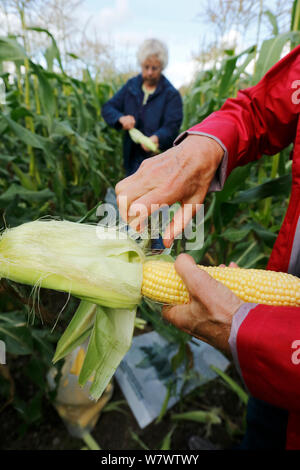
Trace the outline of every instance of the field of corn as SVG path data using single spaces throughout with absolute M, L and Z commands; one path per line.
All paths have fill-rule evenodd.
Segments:
M 49 45 L 42 60 L 38 61 L 31 56 L 26 39 L 26 24 L 20 38 L 10 36 L 0 37 L 0 204 L 1 229 L 46 217 L 81 223 L 97 223 L 96 209 L 104 200 L 108 188 L 112 188 L 123 176 L 121 133 L 109 128 L 101 117 L 101 107 L 123 83 L 122 77 L 115 77 L 109 82 L 102 82 L 94 78 L 88 68 L 82 68 L 82 78 L 75 78 L 66 73 L 55 38 L 45 29 L 36 27 L 34 32 L 49 36 Z M 38 301 L 32 293 L 31 287 L 2 278 L 0 282 L 0 338 L 6 345 L 7 365 L 0 365 L 0 428 L 2 449 L 79 449 L 94 445 L 71 436 L 53 405 L 55 394 L 45 377 L 51 367 L 56 345 L 78 305 L 78 298 L 44 288 L 40 289 Z M 199 264 L 215 266 L 233 261 L 243 268 L 265 268 L 286 210 L 291 184 L 290 147 L 273 157 L 263 157 L 260 161 L 236 169 L 229 177 L 222 192 L 209 194 L 205 203 L 205 241 L 203 247 L 190 253 Z M 173 408 L 167 410 L 168 395 L 158 418 L 143 430 L 139 428 L 115 380 L 112 396 L 104 408 L 92 434 L 100 447 L 107 450 L 144 449 L 186 450 L 190 435 L 206 436 L 219 447 L 230 447 L 238 443 L 244 433 L 247 395 L 232 364 L 224 373 L 217 371 L 217 377 L 179 400 Z M 300 44 L 300 15 L 295 1 L 290 30 L 279 34 L 274 16 L 274 33 L 258 47 L 254 45 L 236 56 L 234 50 L 228 50 L 219 65 L 199 73 L 189 86 L 181 90 L 184 102 L 183 130 L 199 122 L 221 106 L 228 97 L 235 97 L 238 89 L 254 85 L 280 57 L 283 51 Z M 134 336 L 155 330 L 177 347 L 171 365 L 173 372 L 184 363 L 186 376 L 192 371 L 188 343 L 190 337 L 160 320 L 160 310 L 143 301 L 138 310 Z M 182 240 L 176 240 L 171 253 L 175 258 L 183 249 Z M 247 66 L 255 60 L 254 72 L 249 75 Z

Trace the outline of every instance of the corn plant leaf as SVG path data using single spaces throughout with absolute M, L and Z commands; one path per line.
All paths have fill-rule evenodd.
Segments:
M 12 163 L 12 167 L 15 173 L 18 177 L 22 186 L 27 189 L 29 190 L 36 191 L 36 184 L 29 175 L 25 173 L 14 163 Z
M 70 136 L 75 134 L 75 132 L 72 128 L 70 122 L 66 121 L 62 121 L 54 120 L 52 129 L 51 138 L 66 136 Z
M 222 191 L 216 193 L 216 198 L 218 202 L 227 202 L 232 195 L 239 189 L 242 189 L 241 186 L 245 181 L 249 174 L 250 169 L 249 168 L 250 164 L 244 166 L 235 168 L 231 173 L 227 179 L 222 190 Z
M 283 48 L 288 41 L 292 41 L 295 43 L 299 44 L 300 40 L 300 31 L 292 31 L 294 32 L 289 32 L 278 35 L 274 38 L 264 41 L 261 47 L 258 59 L 256 65 L 255 72 L 253 76 L 253 85 L 257 83 L 274 64 L 280 59 Z
M 227 374 L 214 365 L 210 365 L 211 369 L 219 375 L 230 387 L 238 396 L 243 403 L 247 404 L 249 398 L 247 393 Z
M 175 421 L 193 421 L 201 423 L 221 424 L 221 419 L 219 415 L 219 410 L 217 409 L 211 409 L 210 411 L 206 411 L 198 410 L 190 411 L 177 414 L 176 413 L 171 415 L 171 419 Z
M 160 450 L 171 450 L 171 439 L 173 434 L 176 427 L 176 425 L 171 428 L 171 429 L 166 435 L 163 439 L 162 444 L 161 442 Z
M 267 10 L 263 12 L 266 17 L 268 18 L 271 25 L 273 29 L 272 34 L 274 35 L 272 36 L 277 36 L 279 33 L 279 29 L 277 19 L 275 15 L 269 10 Z
M 246 228 L 242 229 L 243 228 L 237 229 L 233 228 L 229 228 L 225 230 L 220 236 L 225 239 L 232 242 L 236 242 L 240 241 L 244 238 L 249 234 L 251 229 L 250 228 Z
M 299 4 L 298 0 L 294 0 L 293 2 L 291 18 L 291 24 L 290 29 L 293 31 L 299 31 L 300 29 L 300 15 Z M 294 47 L 293 42 L 292 43 L 292 47 Z
M 39 191 L 30 190 L 22 186 L 19 186 L 13 183 L 0 197 L 0 206 L 3 207 L 10 202 L 14 200 L 17 196 L 21 199 L 30 202 L 41 202 L 46 201 L 54 197 L 54 193 L 47 188 Z
M 3 117 L 6 121 L 11 129 L 19 139 L 27 145 L 43 150 L 48 156 L 50 153 L 48 147 L 48 140 L 43 137 L 32 132 L 19 124 L 7 116 L 3 115 Z
M 27 27 L 27 29 L 32 31 L 44 33 L 48 35 L 51 39 L 52 43 L 51 52 L 52 55 L 56 58 L 62 72 L 64 73 L 64 71 L 60 55 L 59 49 L 55 40 L 52 34 L 46 29 L 38 27 Z
M 27 57 L 26 53 L 24 49 L 18 42 L 15 38 L 11 37 L 0 37 L 0 62 L 3 61 L 18 61 L 26 59 Z
M 222 75 L 220 84 L 219 89 L 219 98 L 221 98 L 225 96 L 230 85 L 231 78 L 236 67 L 236 63 L 238 59 L 238 56 L 234 56 L 236 57 L 231 57 L 226 60 L 225 65 L 222 69 Z
M 42 68 L 42 67 L 35 65 L 31 60 L 30 65 L 32 69 L 37 76 L 39 85 L 39 97 L 41 101 L 44 113 L 44 114 L 48 116 L 51 121 L 54 117 L 55 111 L 55 101 L 53 89 Z
M 1 162 L 5 164 L 9 163 L 16 159 L 16 156 L 8 155 L 4 154 L 0 154 L 0 162 Z
M 30 331 L 26 325 L 18 325 L 17 321 L 9 324 L 9 323 L 0 320 L 0 340 L 4 341 L 6 347 L 6 351 L 12 354 L 23 355 L 31 354 L 33 351 L 33 344 L 31 335 Z
M 292 180 L 292 174 L 288 174 L 283 176 L 276 178 L 244 191 L 239 192 L 232 200 L 228 201 L 229 204 L 234 204 L 247 203 L 259 201 L 267 197 L 275 196 L 284 195 L 288 196 L 290 192 Z

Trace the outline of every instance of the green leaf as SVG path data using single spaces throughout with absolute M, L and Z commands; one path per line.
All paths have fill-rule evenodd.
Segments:
M 244 238 L 249 234 L 251 229 L 249 228 L 239 229 L 229 228 L 225 230 L 220 236 L 225 239 L 232 242 L 236 242 L 240 241 Z
M 26 53 L 23 47 L 19 44 L 15 38 L 11 37 L 0 37 L 0 62 L 3 61 L 17 61 L 26 59 L 27 57 Z
M 17 184 L 12 184 L 0 197 L 0 206 L 3 207 L 10 202 L 14 200 L 17 196 L 21 199 L 28 202 L 42 202 L 53 198 L 54 195 L 55 194 L 48 189 L 44 189 L 39 191 L 35 191 L 27 189 L 21 186 L 15 185 Z
M 86 301 L 82 300 L 80 303 L 67 328 L 61 337 L 57 345 L 56 351 L 53 359 L 53 363 L 54 363 L 61 359 L 74 350 L 78 346 L 84 342 L 91 332 L 93 327 L 96 310 L 96 305 Z
M 133 440 L 137 442 L 140 446 L 141 447 L 145 450 L 151 450 L 147 446 L 134 431 L 130 430 L 131 438 L 132 436 Z
M 32 179 L 30 175 L 26 174 L 14 163 L 12 163 L 12 167 L 15 173 L 19 178 L 21 185 L 25 188 L 32 191 L 33 190 L 34 192 L 37 188 L 36 189 L 36 184 Z
M 244 166 L 235 168 L 231 173 L 227 179 L 222 190 L 222 191 L 216 193 L 216 198 L 218 202 L 227 202 L 232 195 L 243 185 L 250 172 L 250 168 L 248 164 Z
M 190 411 L 182 413 L 176 414 L 176 413 L 171 415 L 171 420 L 178 421 L 192 421 L 200 423 L 222 424 L 221 423 L 221 419 L 219 415 L 219 410 L 215 409 L 213 409 L 209 411 L 204 411 L 200 410 Z
M 230 387 L 238 396 L 242 402 L 246 405 L 248 401 L 249 398 L 247 393 L 227 374 L 214 365 L 210 365 L 211 369 L 219 375 Z
M 41 32 L 46 34 L 51 38 L 52 42 L 52 46 L 51 55 L 53 55 L 57 60 L 61 70 L 64 74 L 64 71 L 60 55 L 59 49 L 57 46 L 57 44 L 52 34 L 46 29 L 38 27 L 27 27 L 28 30 L 36 31 L 37 32 Z
M 37 358 L 33 356 L 30 361 L 27 365 L 25 369 L 25 374 L 31 379 L 33 383 L 43 390 L 46 386 L 45 377 L 46 371 L 47 373 L 45 366 L 42 362 L 40 358 Z
M 83 387 L 94 373 L 93 381 L 90 388 L 90 393 L 91 397 L 97 400 L 102 394 L 127 351 L 129 350 L 132 339 L 136 310 L 116 309 L 97 306 L 96 317 L 92 333 L 90 339 L 86 355 L 79 377 L 78 382 Z
M 27 145 L 44 150 L 46 154 L 49 154 L 48 145 L 48 140 L 43 137 L 32 132 L 11 119 L 7 116 L 3 115 L 4 120 L 5 119 L 12 130 L 19 139 Z
M 238 193 L 236 197 L 227 203 L 234 204 L 247 203 L 259 201 L 267 197 L 289 195 L 291 188 L 292 178 L 292 174 L 285 175 L 262 184 L 250 189 Z
M 164 438 L 160 447 L 160 450 L 171 450 L 171 439 L 173 434 L 176 427 L 175 425 L 166 435 Z
M 29 330 L 27 326 L 19 326 L 9 325 L 3 322 L 0 322 L 0 339 L 4 341 L 6 346 L 6 350 L 11 354 L 24 355 L 31 354 L 33 351 L 33 347 L 32 338 Z
M 179 348 L 176 354 L 171 358 L 171 362 L 172 370 L 175 372 L 177 368 L 181 365 L 184 360 L 186 356 L 186 346 L 185 342 L 181 342 L 179 346 Z
M 255 72 L 253 78 L 253 85 L 257 83 L 266 73 L 273 65 L 279 61 L 283 48 L 288 41 L 292 41 L 299 44 L 300 40 L 300 32 L 295 31 L 293 32 L 289 32 L 278 35 L 274 38 L 264 41 L 261 47 L 258 59 L 256 65 Z
M 53 123 L 51 138 L 54 138 L 58 136 L 61 137 L 66 136 L 70 136 L 75 134 L 74 130 L 73 130 L 69 121 L 61 121 L 55 120 Z
M 54 94 L 53 92 L 53 88 L 50 83 L 43 71 L 42 67 L 36 65 L 32 62 L 30 62 L 31 67 L 36 75 L 38 76 L 39 90 L 39 97 L 41 101 L 44 113 L 48 116 L 51 121 L 55 114 L 56 107 Z
M 276 36 L 279 34 L 279 30 L 276 16 L 269 10 L 266 10 L 264 13 L 265 16 L 267 16 L 273 29 L 272 31 L 272 35 L 275 36 Z

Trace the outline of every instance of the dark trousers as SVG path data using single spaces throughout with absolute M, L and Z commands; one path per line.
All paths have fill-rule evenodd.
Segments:
M 245 435 L 242 442 L 238 448 L 242 450 L 277 449 L 285 449 L 286 436 L 288 417 L 288 411 L 280 408 L 275 407 L 265 402 L 252 397 L 250 397 L 247 408 L 247 426 Z

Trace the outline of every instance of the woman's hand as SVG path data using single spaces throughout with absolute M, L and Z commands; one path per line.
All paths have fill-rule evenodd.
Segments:
M 121 123 L 123 129 L 125 130 L 129 130 L 133 128 L 134 128 L 135 124 L 135 118 L 131 115 L 127 115 L 125 116 L 121 116 L 123 117 L 119 118 L 119 122 Z
M 140 230 L 143 222 L 149 215 L 163 205 L 171 205 L 177 202 L 181 203 L 181 207 L 176 213 L 171 223 L 164 232 L 163 241 L 165 246 L 170 247 L 176 235 L 181 233 L 198 209 L 197 204 L 202 204 L 211 182 L 222 159 L 224 152 L 221 146 L 214 140 L 205 136 L 189 135 L 178 145 L 159 155 L 144 160 L 139 168 L 134 174 L 119 182 L 116 186 L 117 201 L 122 218 L 129 223 L 135 230 Z M 183 206 L 190 205 L 188 209 Z M 141 207 L 144 212 L 141 214 Z
M 230 354 L 229 339 L 231 328 L 232 318 L 235 313 L 243 303 L 233 292 L 221 283 L 217 281 L 204 271 L 199 268 L 192 257 L 186 254 L 180 254 L 175 262 L 175 268 L 185 284 L 191 296 L 191 303 L 179 306 L 163 307 L 162 311 L 163 317 L 178 328 L 228 354 Z

